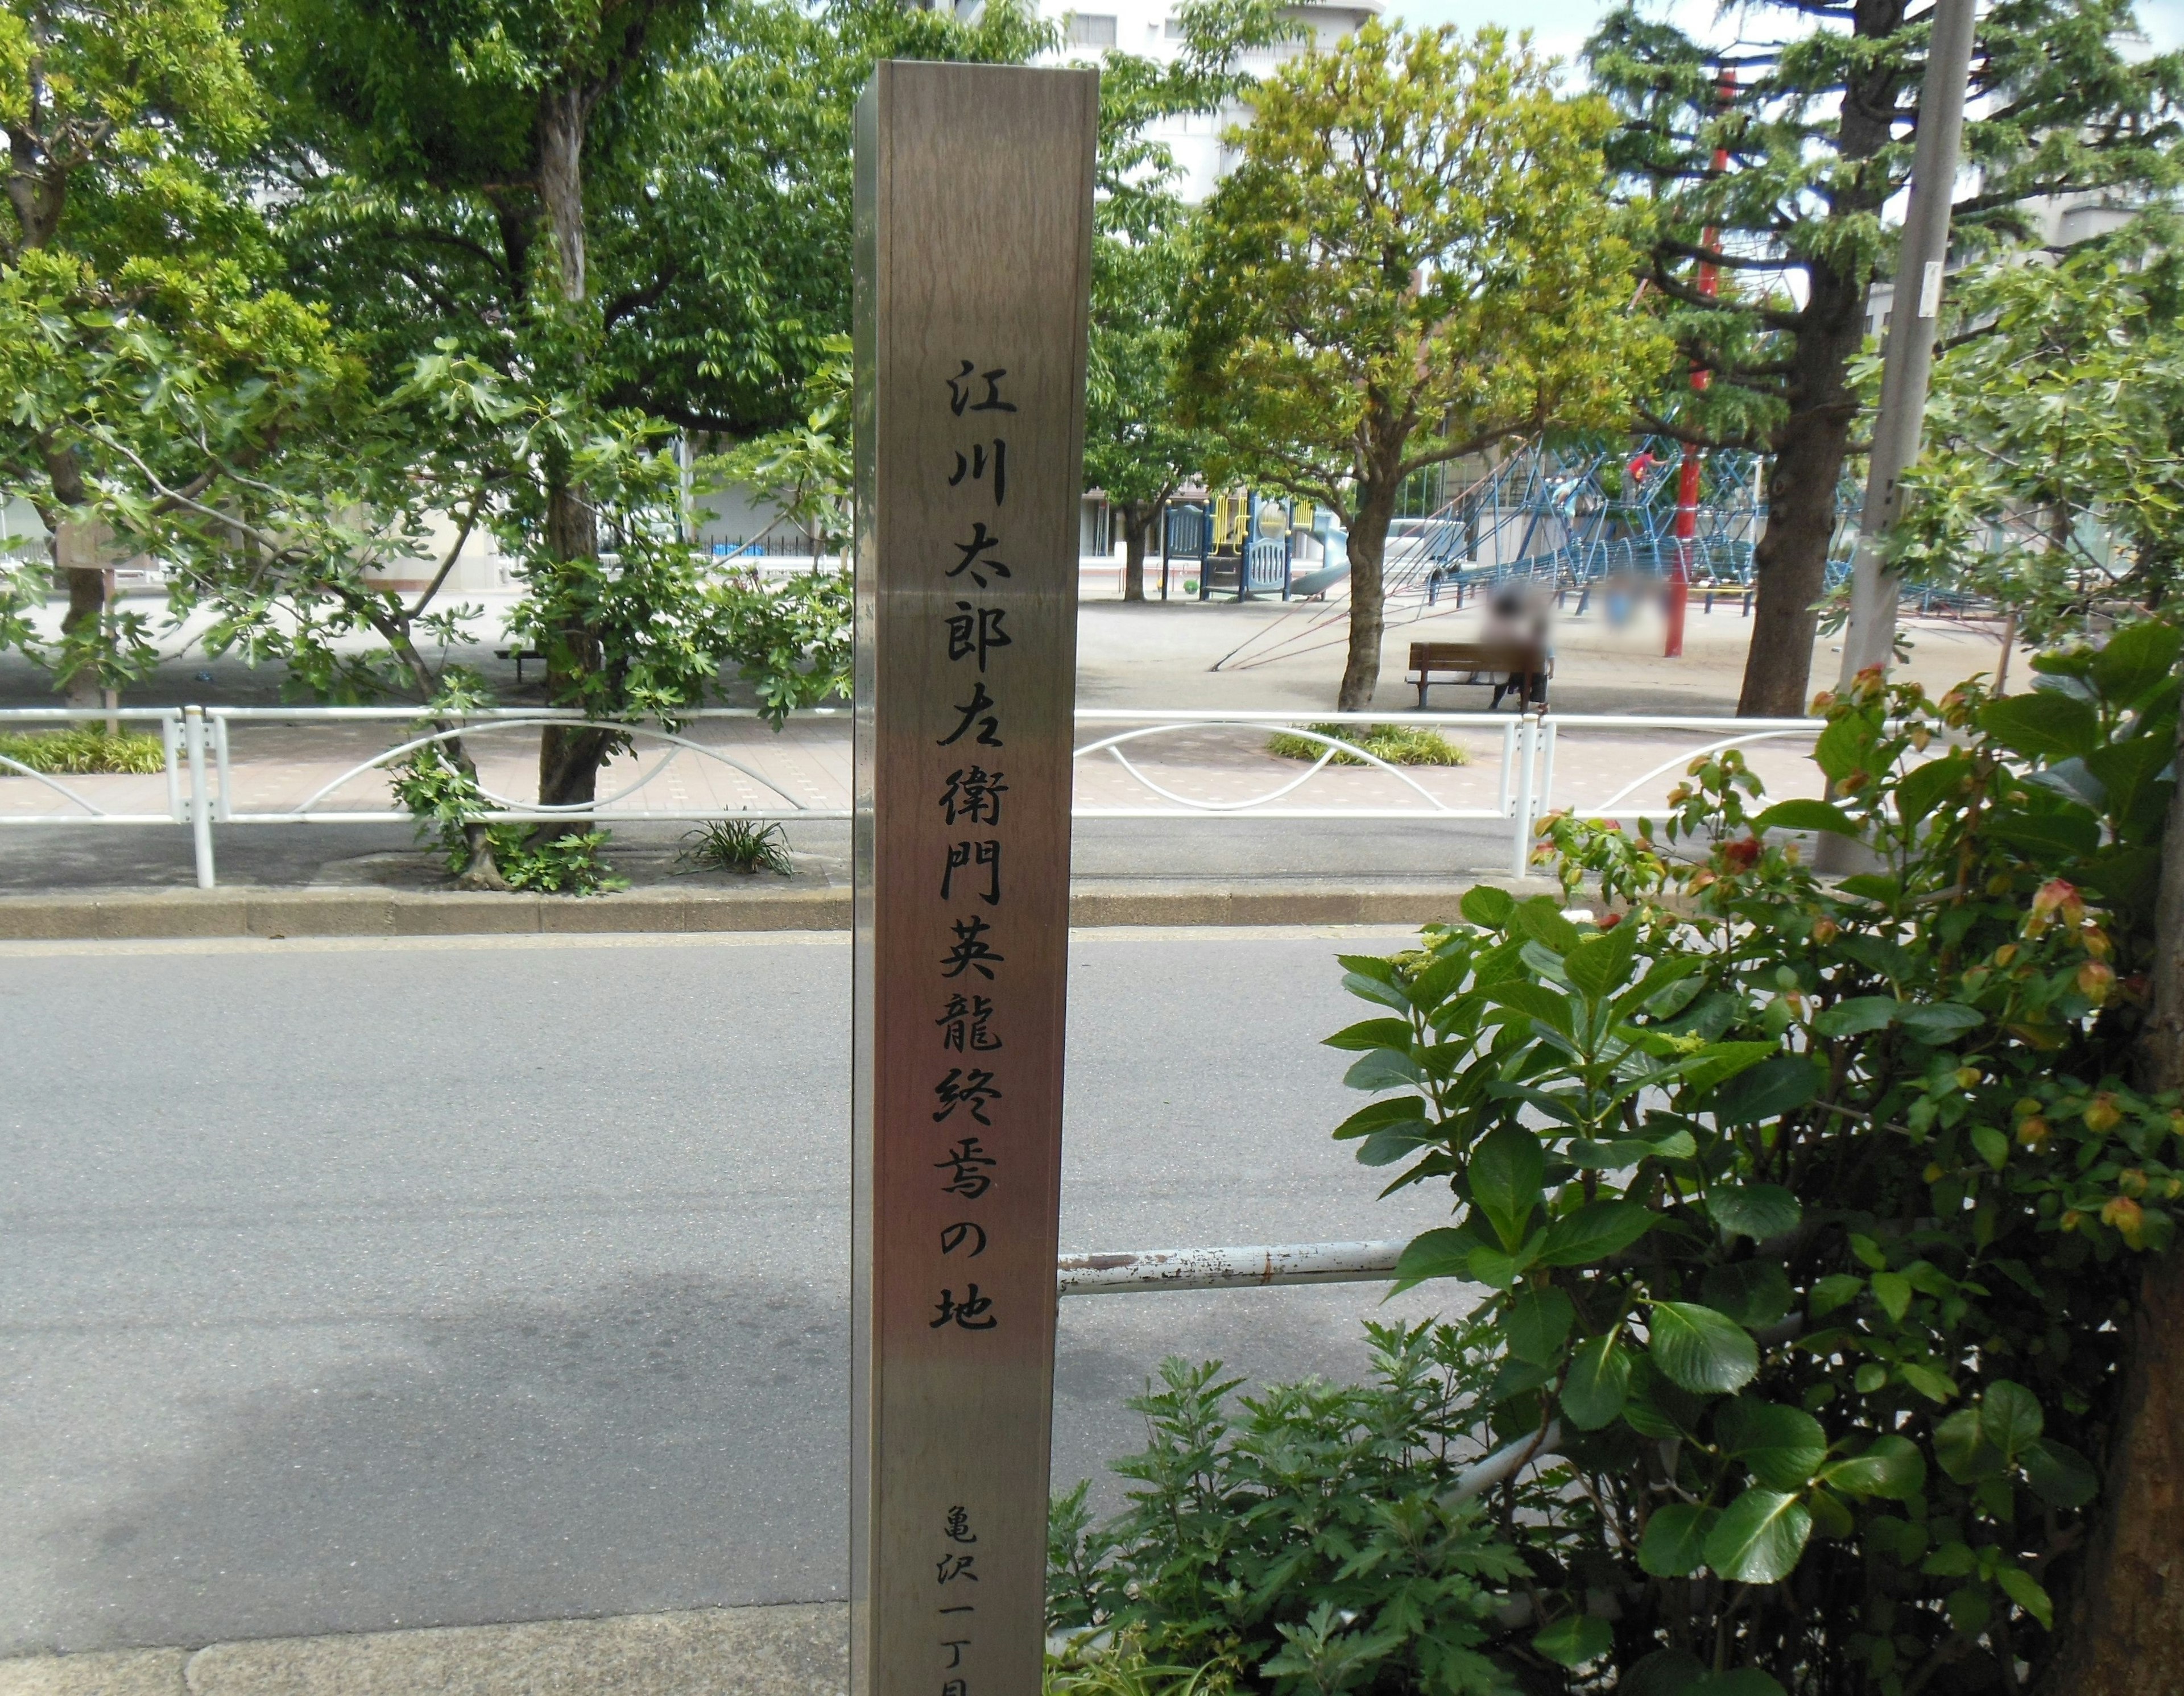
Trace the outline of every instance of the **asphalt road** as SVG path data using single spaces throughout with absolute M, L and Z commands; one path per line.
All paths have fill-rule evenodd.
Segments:
M 843 1592 L 846 1513 L 846 942 L 811 936 L 0 945 L 0 1654 L 835 1597 Z M 1336 949 L 1396 946 L 1396 934 L 1090 932 L 1074 946 L 1063 1247 L 1078 1250 L 1400 1236 L 1444 1217 L 1446 1197 L 1387 1200 L 1325 1133 L 1354 1101 L 1319 1036 L 1359 1014 L 1337 986 Z M 1432 1312 L 1427 1290 L 1389 1304 L 1367 1286 L 1078 1298 L 1062 1307 L 1055 1479 L 1066 1486 L 1143 1440 L 1123 1403 L 1166 1353 L 1219 1358 L 1257 1377 L 1357 1370 L 1362 1318 Z
M 1243 817 L 1206 819 L 1081 819 L 1072 829 L 1072 877 L 1111 884 L 1134 879 L 1264 887 L 1333 879 L 1384 885 L 1506 871 L 1511 848 L 1507 825 L 1480 820 L 1259 819 Z M 214 828 L 217 879 L 224 887 L 448 887 L 442 862 L 417 847 L 407 824 L 316 824 L 292 827 L 229 825 Z M 196 875 L 191 834 L 187 828 L 45 823 L 0 825 L 0 895 L 78 894 L 109 890 L 192 887 Z M 691 873 L 676 859 L 687 825 L 617 824 L 606 857 L 616 871 L 639 887 L 666 883 L 749 888 L 737 873 Z M 785 834 L 804 880 L 845 884 L 850 879 L 847 822 L 789 823 Z

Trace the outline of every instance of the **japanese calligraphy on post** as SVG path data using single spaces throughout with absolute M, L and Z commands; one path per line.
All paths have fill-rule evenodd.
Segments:
M 857 112 L 855 1254 L 852 1692 L 855 1696 L 1037 1696 L 1040 1683 L 1060 1162 L 1077 566 L 1096 74 L 893 61 L 881 65 Z

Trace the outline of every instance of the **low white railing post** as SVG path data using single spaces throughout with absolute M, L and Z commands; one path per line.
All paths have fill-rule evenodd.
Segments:
M 1536 721 L 1527 713 L 1517 730 L 1518 784 L 1517 801 L 1513 813 L 1511 868 L 1512 877 L 1524 878 L 1529 872 L 1534 809 Z
M 170 708 L 159 722 L 164 753 L 164 773 L 169 815 L 176 824 L 188 822 L 182 804 L 181 787 L 181 767 L 182 762 L 181 725 L 178 718 Z
M 209 890 L 215 886 L 210 809 L 206 779 L 205 720 L 202 706 L 191 706 L 185 708 L 185 729 L 191 779 L 191 807 L 197 887 Z
M 222 823 L 231 822 L 231 807 L 230 781 L 231 767 L 228 724 L 226 716 L 215 710 L 209 717 L 212 731 L 217 775 L 215 817 Z
M 1538 722 L 1545 735 L 1543 768 L 1536 805 L 1536 812 L 1542 817 L 1553 811 L 1552 800 L 1557 726 L 1552 718 L 1542 714 Z
M 1513 803 L 1513 785 L 1518 729 L 1522 718 L 1520 714 L 1502 726 L 1502 747 L 1497 808 L 1500 816 L 1508 817 Z

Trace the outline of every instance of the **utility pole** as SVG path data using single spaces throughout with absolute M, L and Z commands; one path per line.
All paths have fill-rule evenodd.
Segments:
M 1912 179 L 1885 351 L 1882 394 L 1873 433 L 1868 483 L 1852 566 L 1850 609 L 1844 636 L 1840 683 L 1844 687 L 1869 667 L 1886 669 L 1892 661 L 1899 589 L 1885 558 L 1886 538 L 1901 514 L 1901 477 L 1918 456 L 1942 295 L 1975 25 L 1975 0 L 1935 0 L 1928 61 L 1919 109 Z
M 1683 657 L 1691 565 L 1695 549 L 1696 510 L 1701 480 L 1701 463 L 1698 449 L 1686 442 L 1681 454 L 1674 533 L 1677 541 L 1676 562 L 1669 585 L 1664 658 Z M 1696 281 L 1698 292 L 1710 298 L 1719 293 L 1719 265 L 1702 259 L 1698 264 Z M 1738 86 L 1734 68 L 1724 68 L 1718 86 L 1718 102 L 1724 111 L 1734 105 Z M 1728 170 L 1729 156 L 1725 145 L 1718 145 L 1712 156 L 1712 169 L 1717 179 Z M 1710 371 L 1694 369 L 1689 380 L 1694 393 L 1703 393 L 1710 385 Z M 1717 250 L 1720 237 L 1719 229 L 1709 226 L 1702 232 L 1701 247 L 1708 251 Z

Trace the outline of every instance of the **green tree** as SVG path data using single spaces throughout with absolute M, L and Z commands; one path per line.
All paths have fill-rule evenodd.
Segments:
M 1186 206 L 1175 187 L 1179 173 L 1170 148 L 1145 132 L 1159 119 L 1212 114 L 1243 95 L 1253 81 L 1234 67 L 1241 51 L 1286 38 L 1295 32 L 1265 0 L 1184 0 L 1174 16 L 1185 45 L 1167 64 L 1112 50 L 1102 57 L 1097 213 L 1099 236 L 1094 252 L 1085 444 L 1087 483 L 1102 489 L 1120 521 L 1126 553 L 1124 599 L 1144 600 L 1145 556 L 1165 503 L 1201 471 L 1210 444 L 1203 430 L 1185 426 L 1178 416 L 1174 392 L 1183 340 L 1179 304 L 1191 265 Z
M 1717 49 L 1629 5 L 1611 14 L 1587 49 L 1595 85 L 1612 93 L 1626 120 L 1613 152 L 1625 181 L 1656 220 L 1645 276 L 1680 351 L 1663 401 L 1645 410 L 1649 426 L 1702 445 L 1730 445 L 1769 454 L 1769 522 L 1757 553 L 1758 602 L 1739 712 L 1790 716 L 1803 712 L 1818 613 L 1845 459 L 1857 451 L 1860 399 L 1852 382 L 1871 282 L 1893 258 L 1882 212 L 1908 175 L 1930 14 L 1905 0 L 1860 0 L 1844 5 L 1767 0 L 1737 14 L 1750 34 Z M 2125 51 L 2137 31 L 2128 0 L 1998 0 L 1979 18 L 1964 154 L 1976 181 L 1954 208 L 1954 240 L 1964 249 L 2027 235 L 2031 198 L 2097 188 L 2126 195 L 2174 183 L 2182 56 L 2133 59 Z M 1716 297 L 1696 286 L 1696 265 L 1720 266 L 1724 285 Z M 1728 169 L 1713 168 L 1716 148 L 1728 150 Z M 1712 381 L 1695 393 L 1689 378 L 1701 371 Z M 1759 27 L 1779 16 L 1780 38 Z
M 855 3 L 816 15 L 789 5 L 719 0 L 481 0 L 453 7 L 370 0 L 271 0 L 259 14 L 284 114 L 269 185 L 294 277 L 363 350 L 379 393 L 402 398 L 426 427 L 411 432 L 415 503 L 475 514 L 518 560 L 526 592 L 513 628 L 545 654 L 548 699 L 597 720 L 667 716 L 700 700 L 727 663 L 738 661 L 776 711 L 825 694 L 841 681 L 838 583 L 815 580 L 773 600 L 702 572 L 684 536 L 669 436 L 739 438 L 786 426 L 848 320 L 850 109 L 877 56 L 1019 57 L 1047 39 L 1013 6 L 992 8 L 975 29 L 935 14 Z M 542 739 L 538 791 L 547 804 L 582 805 L 622 738 L 605 722 L 551 728 Z M 799 631 L 817 640 L 810 656 L 782 645 Z M 321 583 L 304 578 L 296 594 L 323 600 Z
M 1273 485 L 1329 506 L 1350 531 L 1351 619 L 1339 707 L 1368 708 L 1377 681 L 1384 626 L 1385 539 L 1401 483 L 1416 471 L 1550 427 L 1597 426 L 1628 416 L 1632 393 L 1647 389 L 1665 354 L 1647 317 L 1630 311 L 1632 248 L 1604 194 L 1602 145 L 1613 123 L 1604 100 L 1558 96 L 1552 65 L 1492 29 L 1466 42 L 1448 29 L 1405 34 L 1370 24 L 1330 51 L 1295 59 L 1251 93 L 1241 163 L 1206 204 L 1196 270 L 1186 286 L 1185 421 L 1214 430 L 1223 446 L 1212 470 Z
M 1540 1656 L 1638 1689 L 1818 1692 L 2173 1688 L 2181 1621 L 2158 1575 L 2179 1546 L 2172 1461 L 2177 1438 L 2176 1212 L 2184 1191 L 2175 1000 L 2147 979 L 2178 976 L 2173 806 L 2180 632 L 2142 619 L 2106 643 L 2043 654 L 2044 690 L 1991 700 L 1975 682 L 1935 702 L 1869 672 L 1828 711 L 1814 758 L 1839 798 L 1747 808 L 1761 788 L 1735 749 L 1696 762 L 1663 832 L 1557 818 L 1547 827 L 1566 890 L 1599 879 L 1600 923 L 1571 924 L 1560 900 L 1477 890 L 1410 955 L 1343 962 L 1375 1016 L 1329 1039 L 1359 1056 L 1346 1081 L 1380 1097 L 1340 1128 L 1367 1165 L 1404 1167 L 1394 1186 L 1448 1182 L 1460 1216 L 1408 1246 L 1399 1280 L 1453 1276 L 1486 1285 L 1505 1357 L 1496 1420 L 1512 1458 L 1558 1456 L 1567 1483 L 1531 1542 L 1534 1630 Z M 1838 883 L 1819 878 L 1780 833 L 1821 830 L 1859 840 L 1874 869 Z M 2096 1685 L 2070 1671 L 2072 1635 L 2101 1662 L 2131 1643 L 2141 1682 Z M 2082 1563 L 2116 1524 L 2136 1527 L 2110 1576 Z M 2125 1372 L 2150 1336 L 2156 1370 L 2133 1391 Z M 2092 1642 L 2068 1611 L 2074 1591 L 2093 1600 Z M 2168 1062 L 2149 1063 L 2166 1010 Z
M 1971 326 L 1951 340 L 1936 365 L 1925 455 L 1905 478 L 1912 495 L 1897 537 L 1897 564 L 1909 581 L 1970 589 L 2000 601 L 2036 642 L 2083 628 L 2088 617 L 2133 602 L 2151 609 L 2168 603 L 2184 580 L 2184 269 L 2150 230 L 2135 229 L 2077 248 L 2052 264 L 2011 255 L 1967 277 L 1958 289 L 1957 315 Z
M 265 129 L 266 103 L 218 0 L 152 0 L 113 8 L 64 0 L 14 0 L 0 12 L 0 135 L 5 136 L 8 213 L 0 218 L 0 374 L 11 401 L 0 435 L 0 499 L 20 495 L 38 510 L 70 600 L 58 650 L 46 655 L 26 616 L 49 584 L 46 569 L 19 569 L 0 582 L 0 639 L 48 660 L 72 700 L 88 705 L 136 674 L 149 658 L 146 618 L 107 608 L 104 570 L 118 557 L 181 545 L 168 521 L 192 516 L 175 494 L 206 509 L 232 500 L 280 443 L 297 441 L 340 406 L 354 376 L 332 350 L 321 321 L 272 286 L 281 269 L 238 167 Z

